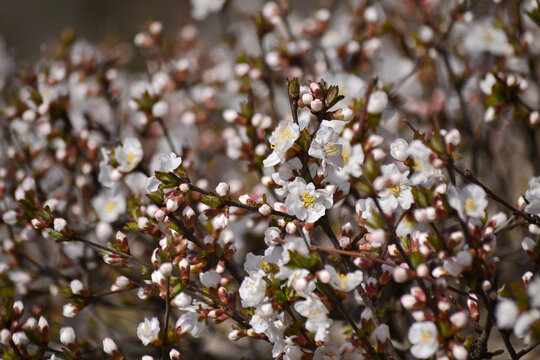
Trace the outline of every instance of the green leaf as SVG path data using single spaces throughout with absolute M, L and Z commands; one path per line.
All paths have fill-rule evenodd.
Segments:
M 132 196 L 129 196 L 127 200 L 127 204 L 126 209 L 127 207 L 127 212 L 133 219 L 137 219 L 141 216 L 140 205 L 139 207 L 140 204 L 138 199 Z
M 151 193 L 145 195 L 152 201 L 152 202 L 156 204 L 161 205 L 163 204 L 163 200 L 164 194 L 162 189 L 158 189 L 158 190 Z
M 410 253 L 410 258 L 411 262 L 413 265 L 415 267 L 422 263 L 422 257 L 420 253 L 418 252 L 414 252 Z
M 66 240 L 66 236 L 52 229 L 50 230 L 49 231 L 49 235 L 58 241 L 64 241 Z
M 444 154 L 445 152 L 444 143 L 442 138 L 439 132 L 437 131 L 436 131 L 430 141 L 430 145 L 432 149 L 433 150 L 437 153 L 440 154 Z
M 35 216 L 40 219 L 48 223 L 50 223 L 54 220 L 53 219 L 49 206 L 47 206 L 43 209 L 40 209 L 35 212 Z
M 202 195 L 201 200 L 201 202 L 208 206 L 213 208 L 217 208 L 223 206 L 223 200 L 217 195 L 212 193 L 207 195 Z
M 179 293 L 183 291 L 187 288 L 187 285 L 181 282 L 180 282 L 174 286 L 172 290 L 172 296 L 176 296 Z
M 180 183 L 179 179 L 175 176 L 174 175 L 167 172 L 165 172 L 155 171 L 155 175 L 156 177 L 161 183 L 164 188 L 170 188 L 177 187 Z
M 305 268 L 313 271 L 318 270 L 322 268 L 322 261 L 318 253 L 314 252 L 307 255 L 294 251 L 289 251 L 290 261 L 286 265 L 292 268 Z

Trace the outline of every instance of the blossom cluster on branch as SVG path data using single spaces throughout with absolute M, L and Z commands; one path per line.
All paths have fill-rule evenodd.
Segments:
M 540 4 L 536 1 L 439 1 L 289 1 L 191 0 L 193 22 L 171 34 L 158 19 L 147 22 L 132 41 L 144 59 L 145 73 L 129 71 L 127 45 L 92 45 L 67 30 L 46 47 L 37 64 L 14 68 L 12 59 L 0 47 L 0 126 L 2 133 L 0 160 L 0 350 L 3 359 L 281 359 L 285 360 L 362 359 L 490 359 L 501 356 L 515 360 L 533 356 L 540 341 L 540 151 L 538 142 L 540 75 Z M 205 26 L 222 26 L 220 36 L 201 39 Z

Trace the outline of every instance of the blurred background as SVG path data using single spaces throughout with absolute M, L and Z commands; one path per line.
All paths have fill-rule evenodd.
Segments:
M 190 20 L 190 6 L 188 0 L 161 0 L 156 2 L 144 0 L 94 0 L 88 1 L 54 0 L 41 1 L 29 0 L 1 0 L 0 5 L 0 34 L 4 39 L 9 50 L 13 52 L 18 61 L 34 62 L 40 55 L 40 49 L 46 41 L 58 36 L 62 30 L 71 27 L 77 36 L 84 38 L 91 42 L 132 42 L 134 36 L 148 19 L 158 19 L 163 22 L 166 28 L 177 29 Z

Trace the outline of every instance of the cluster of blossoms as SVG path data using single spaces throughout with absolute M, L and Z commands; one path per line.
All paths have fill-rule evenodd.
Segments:
M 4 138 L 0 155 L 0 351 L 4 359 L 121 359 L 270 358 L 287 360 L 392 359 L 481 360 L 504 354 L 513 360 L 533 356 L 540 339 L 540 176 L 540 147 L 535 131 L 540 124 L 538 71 L 540 11 L 538 1 L 420 1 L 354 1 L 309 3 L 310 12 L 291 1 L 274 1 L 192 0 L 192 20 L 171 40 L 160 21 L 148 21 L 132 42 L 144 56 L 147 74 L 131 74 L 124 65 L 130 60 L 123 44 L 96 47 L 67 32 L 44 49 L 43 60 L 14 74 L 8 53 L 0 50 L 0 125 Z M 218 17 L 224 37 L 199 41 L 199 30 Z

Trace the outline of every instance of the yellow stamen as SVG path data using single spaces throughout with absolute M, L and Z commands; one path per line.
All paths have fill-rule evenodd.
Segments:
M 346 287 L 346 281 L 351 277 L 349 276 L 351 275 L 347 274 L 338 273 L 339 277 L 339 283 L 342 288 Z
M 135 153 L 132 151 L 128 151 L 127 158 L 128 164 L 132 164 L 132 163 L 135 159 Z
M 414 162 L 411 167 L 414 171 L 420 171 L 423 167 L 423 163 L 418 160 L 414 160 Z
M 305 208 L 312 207 L 314 206 L 314 201 L 315 199 L 313 195 L 310 195 L 308 191 L 304 191 L 302 194 L 301 199 L 303 203 Z
M 337 155 L 339 152 L 339 150 L 335 144 L 327 144 L 323 149 L 326 154 L 333 155 Z
M 109 200 L 106 204 L 106 210 L 109 212 L 113 212 L 116 208 L 116 204 L 114 202 L 110 201 Z
M 390 192 L 394 197 L 398 197 L 400 193 L 401 189 L 399 185 L 395 185 L 397 186 L 393 186 L 390 190 Z
M 281 140 L 291 139 L 290 128 L 288 125 L 284 130 L 278 130 L 277 135 L 280 139 Z
M 420 343 L 425 344 L 429 342 L 431 338 L 431 334 L 428 332 L 424 332 L 426 331 L 422 332 L 422 337 L 421 335 Z
M 266 272 L 268 272 L 270 270 L 270 266 L 268 262 L 267 262 L 265 257 L 260 257 L 257 263 L 257 268 L 264 270 Z
M 475 206 L 475 204 L 474 199 L 467 199 L 465 203 L 465 210 L 469 211 L 474 210 Z

